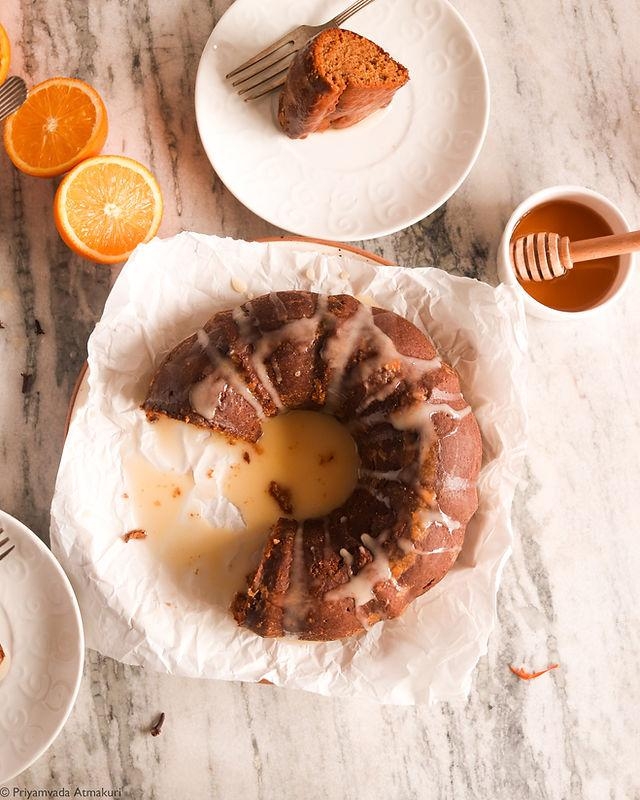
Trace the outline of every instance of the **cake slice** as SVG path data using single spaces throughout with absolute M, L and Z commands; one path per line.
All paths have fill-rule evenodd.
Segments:
M 395 92 L 409 80 L 408 70 L 372 41 L 349 30 L 338 28 L 333 28 L 322 31 L 299 51 L 291 65 L 280 97 L 278 119 L 281 127 L 290 138 L 304 138 L 310 133 L 325 130 L 330 127 L 345 128 L 360 121 L 373 112 L 389 104 Z

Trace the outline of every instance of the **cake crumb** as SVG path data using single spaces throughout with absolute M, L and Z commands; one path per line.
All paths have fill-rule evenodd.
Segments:
M 319 459 L 319 466 L 323 466 L 335 460 L 335 453 L 329 453 L 327 454 L 320 454 Z
M 290 490 L 287 489 L 281 486 L 275 481 L 271 481 L 269 485 L 268 492 L 275 501 L 283 513 L 289 515 L 293 513 L 293 508 Z
M 123 542 L 127 543 L 131 540 L 139 540 L 147 538 L 147 534 L 145 530 L 141 529 L 134 529 L 129 531 L 122 536 Z
M 214 473 L 214 469 L 213 468 L 209 468 L 206 473 L 206 477 L 210 479 L 212 478 Z
M 35 319 L 34 323 L 35 331 L 36 335 L 43 335 L 46 333 L 43 329 L 39 320 Z
M 129 499 L 129 496 L 126 492 L 122 494 L 122 498 L 125 499 Z
M 251 460 L 250 455 L 247 451 L 244 451 L 243 454 L 243 459 L 246 463 L 250 463 Z
M 177 486 L 174 486 L 172 493 L 172 497 L 175 498 L 180 497 L 182 493 L 181 489 Z
M 150 729 L 150 734 L 154 737 L 158 736 L 161 732 L 166 718 L 165 712 L 161 712 L 157 720 Z

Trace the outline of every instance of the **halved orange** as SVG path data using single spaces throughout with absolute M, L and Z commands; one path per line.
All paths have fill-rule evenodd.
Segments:
M 6 79 L 9 71 L 11 52 L 10 41 L 4 27 L 0 23 L 0 86 Z
M 56 77 L 38 84 L 29 90 L 25 103 L 6 120 L 4 134 L 4 144 L 10 159 L 18 169 L 27 174 L 39 177 L 51 177 L 63 174 L 83 160 L 100 152 L 106 140 L 108 128 L 107 113 L 103 100 L 94 88 L 79 79 Z
M 74 252 L 98 263 L 109 264 L 124 261 L 138 244 L 149 241 L 157 232 L 162 218 L 163 204 L 160 188 L 154 176 L 139 162 L 123 156 L 105 155 L 88 159 L 77 165 L 61 182 L 54 199 L 54 220 L 61 238 Z

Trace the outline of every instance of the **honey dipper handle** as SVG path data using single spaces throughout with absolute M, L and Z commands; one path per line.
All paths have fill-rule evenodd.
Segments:
M 569 246 L 570 257 L 573 262 L 582 262 L 604 257 L 620 255 L 640 250 L 640 230 L 628 233 L 601 237 L 573 242 Z

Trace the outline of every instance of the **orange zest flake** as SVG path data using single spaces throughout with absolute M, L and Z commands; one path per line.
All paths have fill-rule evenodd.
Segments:
M 139 540 L 147 538 L 147 534 L 145 530 L 141 529 L 135 529 L 129 531 L 122 536 L 123 542 L 127 543 L 131 540 Z
M 525 668 L 517 668 L 512 665 L 508 665 L 511 672 L 519 678 L 523 680 L 531 680 L 537 678 L 550 671 L 559 667 L 559 664 L 553 663 L 544 669 L 536 672 L 528 672 L 523 669 Z

